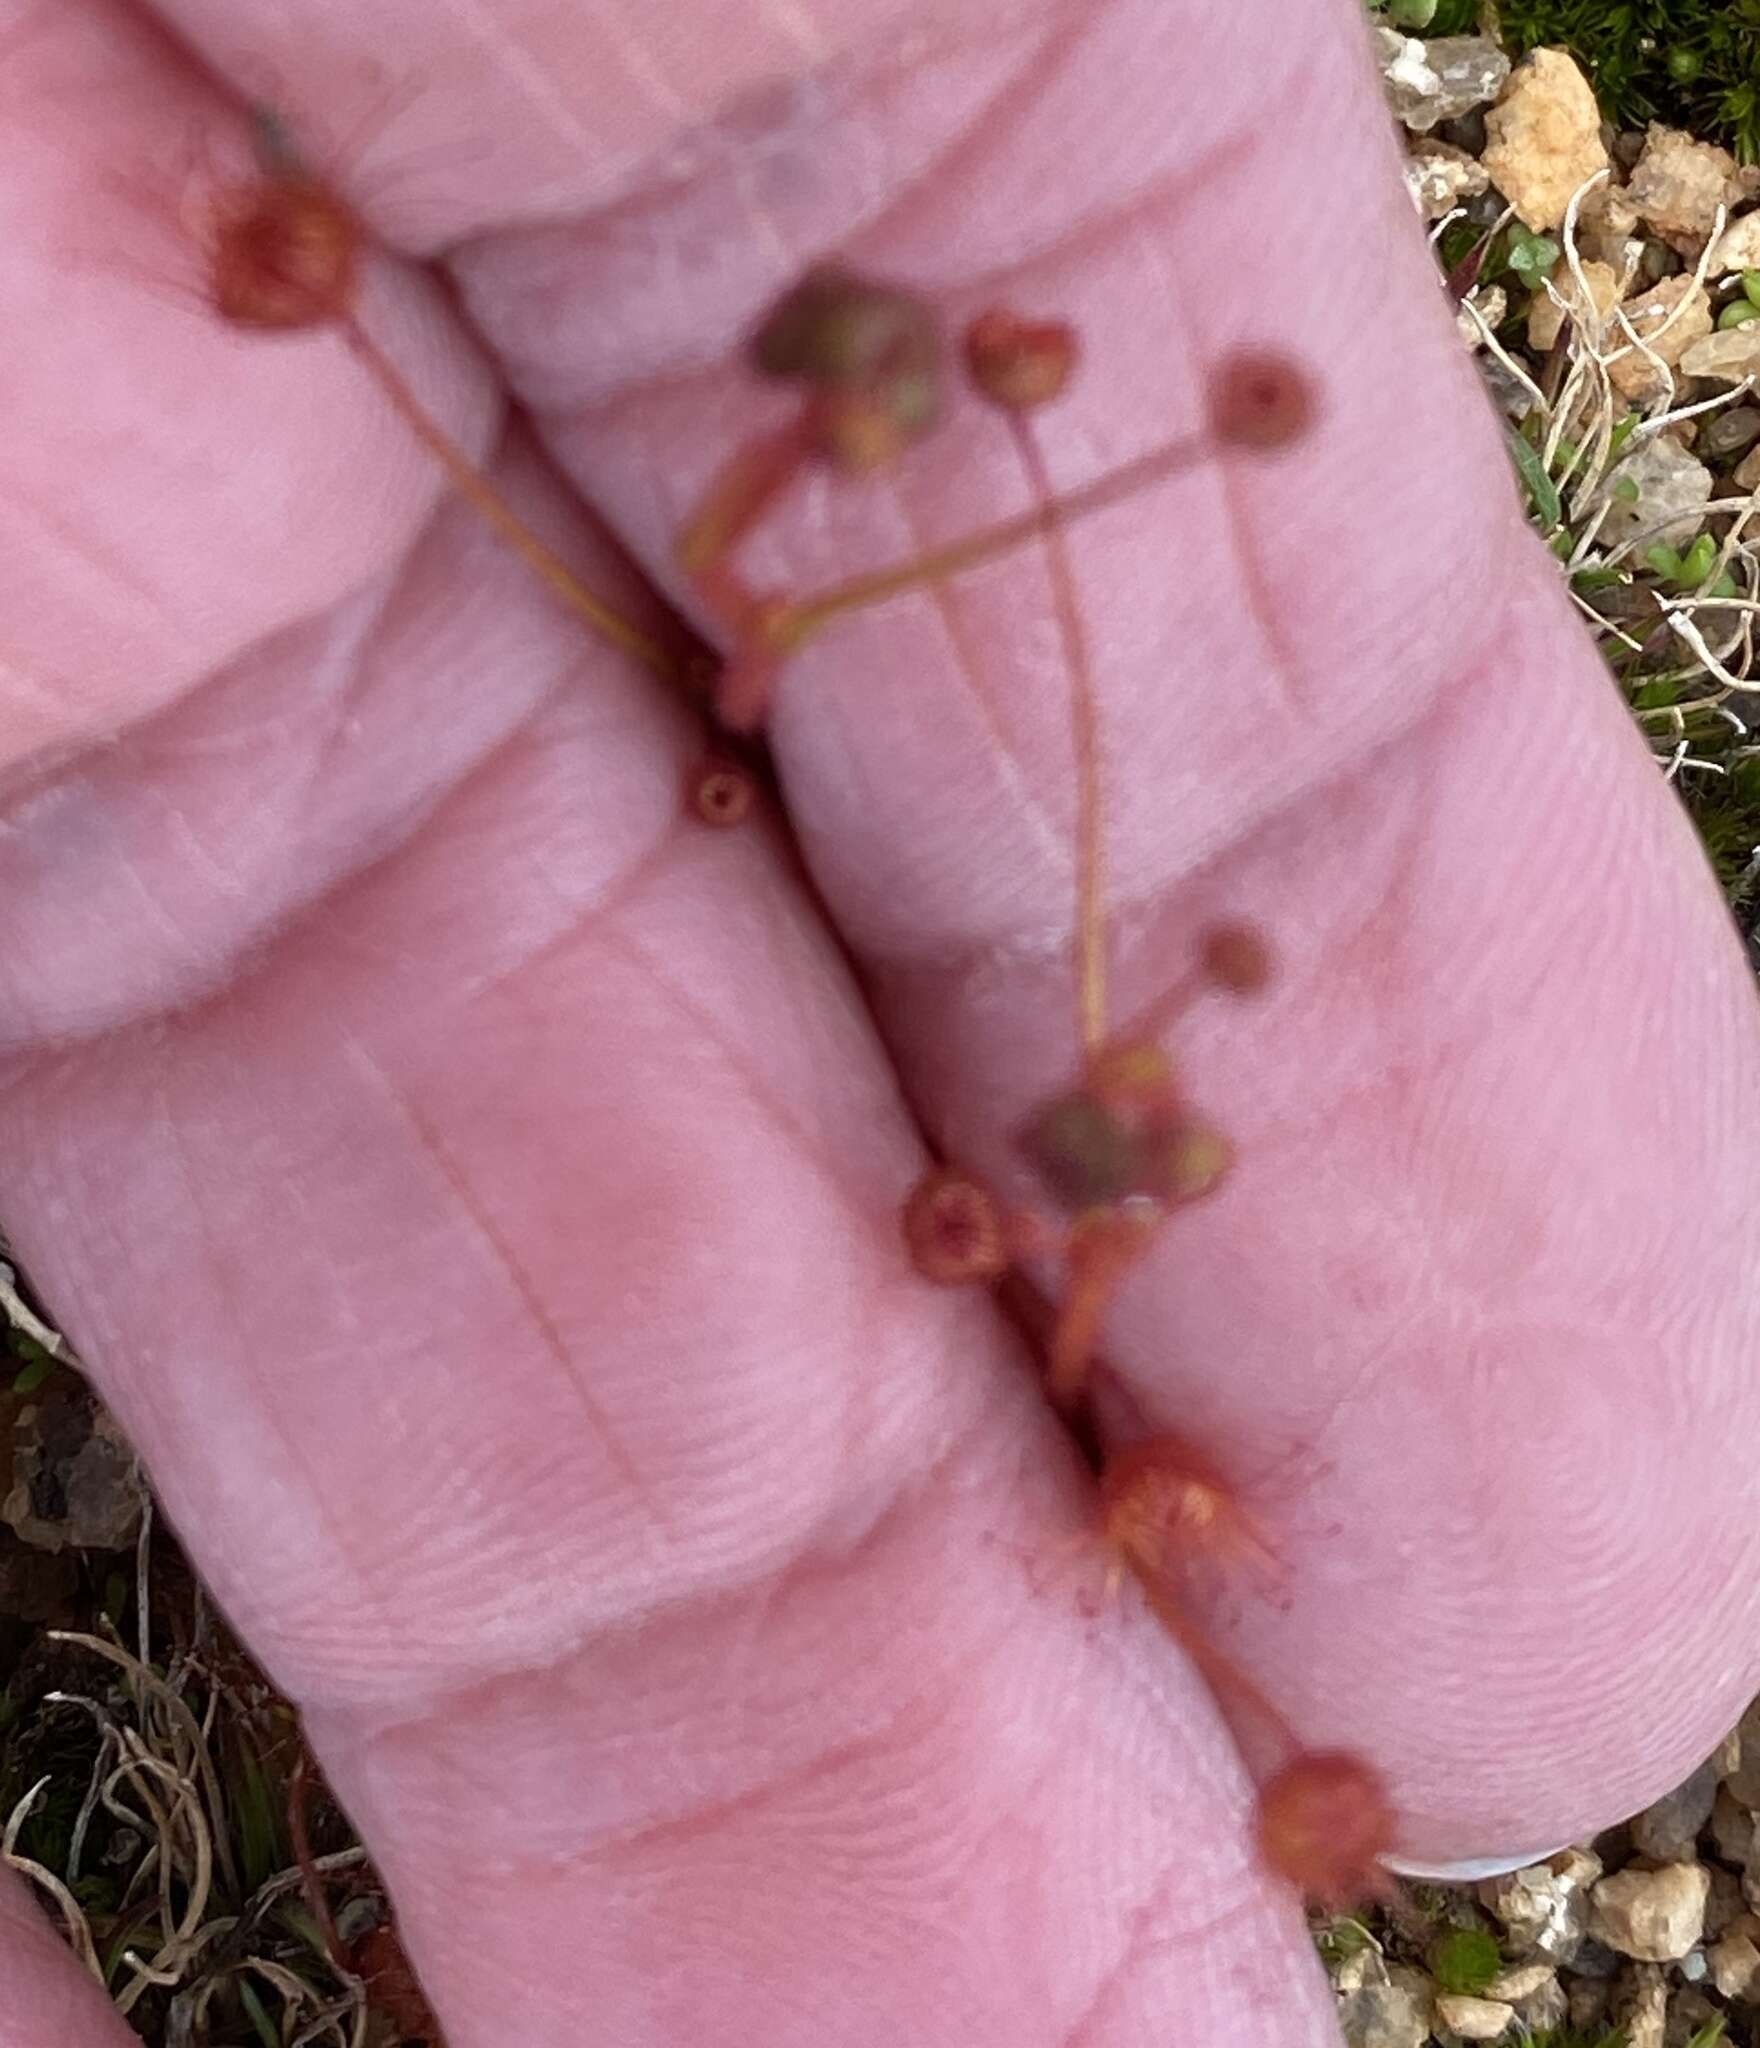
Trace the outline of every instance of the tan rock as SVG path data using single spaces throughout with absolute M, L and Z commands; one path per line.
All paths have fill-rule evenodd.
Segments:
M 1583 195 L 1576 217 L 1576 237 L 1580 256 L 1604 263 L 1623 277 L 1636 266 L 1642 251 L 1641 223 L 1623 187 L 1604 180 Z
M 1468 152 L 1437 140 L 1426 140 L 1411 147 L 1405 169 L 1405 182 L 1421 215 L 1430 222 L 1439 221 L 1465 200 L 1483 194 L 1489 187 L 1489 173 Z
M 1502 285 L 1477 287 L 1470 295 L 1468 303 L 1479 316 L 1476 320 L 1464 305 L 1456 313 L 1457 330 L 1469 348 L 1476 350 L 1484 346 L 1488 332 L 1494 333 L 1508 315 L 1508 297 Z
M 1749 1704 L 1737 1726 L 1737 1760 L 1725 1774 L 1724 1785 L 1731 1798 L 1751 1814 L 1760 1806 L 1760 1699 Z
M 1394 1982 L 1367 1986 L 1341 2000 L 1338 2009 L 1339 2027 L 1349 2048 L 1423 2048 L 1430 2035 L 1430 1999 L 1403 1983 Z
M 1598 332 L 1620 299 L 1619 277 L 1608 263 L 1591 260 L 1581 263 L 1583 281 L 1589 289 L 1587 302 L 1574 274 L 1561 262 L 1551 281 L 1551 288 L 1534 295 L 1528 311 L 1527 332 L 1530 346 L 1542 353 L 1555 345 L 1567 317 Z
M 1622 1975 L 1610 2002 L 1610 2014 L 1623 2030 L 1625 2048 L 1664 2048 L 1667 2017 L 1667 1985 L 1663 1972 L 1654 1964 L 1640 1963 Z
M 1760 491 L 1760 446 L 1756 446 L 1737 466 L 1732 473 L 1732 479 L 1738 488 L 1747 491 Z M 1744 1892 L 1750 1888 L 1744 1879 Z
M 1709 292 L 1685 274 L 1665 280 L 1625 305 L 1625 318 L 1644 346 L 1635 345 L 1616 327 L 1626 352 L 1616 355 L 1607 367 L 1611 383 L 1622 396 L 1641 404 L 1669 394 L 1671 380 L 1667 373 L 1677 367 L 1685 350 L 1714 329 Z
M 1493 99 L 1509 76 L 1509 60 L 1495 41 L 1483 36 L 1440 37 L 1424 41 L 1381 27 L 1375 37 L 1386 97 L 1394 115 L 1409 131 L 1426 132 Z
M 1570 1848 L 1545 1861 L 1480 1883 L 1477 1893 L 1482 1904 L 1505 1928 L 1510 1944 L 1519 1952 L 1532 1952 L 1556 1960 L 1573 1955 L 1582 1938 L 1588 1921 L 1588 1888 L 1601 1874 L 1602 1864 L 1592 1851 Z
M 1697 1863 L 1671 1863 L 1652 1870 L 1629 1868 L 1597 1882 L 1591 1894 L 1591 1933 L 1619 1954 L 1650 1962 L 1675 1961 L 1685 1956 L 1701 1938 L 1709 1889 L 1709 1874 Z
M 1543 1960 L 1505 1967 L 1486 1987 L 1485 1996 L 1514 2004 L 1531 1997 L 1548 1983 L 1554 1980 L 1556 1973 L 1554 1966 Z
M 1488 1998 L 1438 1993 L 1434 2003 L 1435 2018 L 1440 2025 L 1463 2040 L 1494 2040 L 1507 2030 L 1514 2017 L 1513 2007 L 1502 2001 Z
M 1710 1826 L 1717 1853 L 1729 1863 L 1744 1865 L 1753 1846 L 1755 1834 L 1754 1815 L 1736 1798 L 1727 1781 L 1721 1787 L 1714 1802 Z
M 1756 1943 L 1755 1934 L 1760 1931 L 1760 1922 L 1751 1918 L 1735 1923 L 1707 1952 L 1711 1982 L 1720 1995 L 1729 1998 L 1751 1998 L 1760 1984 L 1760 1946 Z
M 1500 99 L 1487 116 L 1489 139 L 1481 159 L 1495 184 L 1530 230 L 1543 231 L 1559 227 L 1574 193 L 1610 162 L 1601 138 L 1600 114 L 1591 86 L 1571 56 L 1559 48 L 1536 48 L 1511 74 Z
M 1760 210 L 1740 216 L 1728 225 L 1712 249 L 1708 269 L 1711 276 L 1716 277 L 1753 268 L 1760 268 Z M 1737 1747 L 1736 1762 L 1728 1767 L 1732 1771 L 1740 1767 L 1740 1751 Z
M 1697 257 L 1714 227 L 1719 206 L 1728 207 L 1742 196 L 1743 187 L 1733 155 L 1716 145 L 1699 142 L 1680 130 L 1652 122 L 1642 156 L 1634 168 L 1627 189 L 1631 204 L 1658 235 L 1684 254 Z
M 1699 339 L 1681 353 L 1680 367 L 1686 375 L 1706 378 L 1729 384 L 1739 384 L 1751 378 L 1760 378 L 1760 320 L 1737 328 L 1714 332 Z

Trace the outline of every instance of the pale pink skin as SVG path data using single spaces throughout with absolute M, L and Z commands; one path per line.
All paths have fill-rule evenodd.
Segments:
M 1116 1304 L 1106 1407 L 1121 1431 L 1175 1423 L 1231 1474 L 1284 1562 L 1281 1586 L 1199 1589 L 1214 1628 L 1311 1745 L 1359 1749 L 1387 1772 L 1417 1861 L 1538 1851 L 1626 1812 L 1695 1763 L 1755 1686 L 1757 1047 L 1751 980 L 1702 859 L 1534 543 L 1397 178 L 1352 2 L 1144 0 L 1016 12 L 973 0 L 637 5 L 175 0 L 171 39 L 113 0 L 8 0 L 0 43 L 0 622 L 0 1142 L 7 1226 L 148 1459 L 168 1511 L 235 1623 L 291 1695 L 387 1874 L 453 2044 L 1322 2044 L 1334 2027 L 1293 1896 L 1253 1862 L 1248 1769 L 1203 1685 L 1138 1606 L 1094 1612 L 1067 1560 L 1094 1500 L 998 1310 L 914 1278 L 896 1224 L 925 1141 L 1017 1185 L 1006 1132 L 1073 1064 L 1067 683 L 1031 554 L 829 634 L 785 679 L 773 736 L 819 903 L 765 827 L 706 832 L 680 803 L 699 733 L 658 688 L 584 637 L 471 522 L 337 341 L 234 336 L 177 296 L 176 192 L 244 148 L 218 80 L 284 106 L 400 251 L 451 262 L 463 317 L 402 261 L 375 266 L 364 317 L 436 406 L 596 582 L 624 589 L 591 512 L 666 586 L 670 532 L 733 441 L 780 416 L 732 359 L 767 298 L 826 249 L 925 290 L 957 321 L 993 299 L 1080 323 L 1087 363 L 1042 432 L 1054 475 L 1074 484 L 1192 424 L 1219 351 L 1273 339 L 1315 366 L 1325 411 L 1313 439 L 1277 461 L 1241 456 L 1143 496 L 1072 537 L 1103 703 L 1121 999 L 1140 1001 L 1179 972 L 1204 918 L 1256 920 L 1281 962 L 1265 999 L 1206 1004 L 1175 1037 L 1193 1092 L 1240 1148 L 1227 1191 L 1180 1218 Z M 759 580 L 816 583 L 1024 502 L 1005 430 L 967 400 L 935 441 L 870 488 L 809 487 L 753 553 Z M 0 1900 L 2 2048 L 94 2048 L 126 2037 L 21 1896 Z M 509 386 L 538 430 L 503 438 Z

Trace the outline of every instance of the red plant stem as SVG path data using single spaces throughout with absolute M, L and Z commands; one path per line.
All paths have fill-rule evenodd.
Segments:
M 1233 1701 L 1245 1708 L 1271 1732 L 1288 1756 L 1298 1754 L 1303 1746 L 1288 1722 L 1254 1681 L 1208 1639 L 1177 1603 L 1169 1589 L 1153 1574 L 1138 1567 L 1135 1574 L 1146 1601 L 1165 1631 L 1184 1651 L 1219 1701 Z
M 352 1976 L 355 1969 L 337 1929 L 312 1853 L 307 1818 L 310 1773 L 303 1747 L 294 1767 L 288 1786 L 288 1817 L 290 1838 L 305 1900 L 317 1924 L 330 1962 L 341 1975 Z
M 698 581 L 724 563 L 777 501 L 808 459 L 812 445 L 805 413 L 780 430 L 760 437 L 736 451 L 720 471 L 677 538 L 675 552 L 679 565 Z
M 1070 675 L 1071 732 L 1076 782 L 1075 852 L 1075 934 L 1078 1038 L 1086 1059 L 1102 1050 L 1107 1036 L 1108 931 L 1104 895 L 1103 799 L 1096 692 L 1072 565 L 1061 519 L 1050 507 L 1055 496 L 1043 453 L 1027 413 L 1010 408 L 1005 415 L 1030 481 L 1040 515 L 1057 622 Z
M 338 326 L 349 347 L 377 382 L 396 411 L 445 472 L 452 487 L 573 614 L 585 621 L 597 634 L 669 682 L 677 679 L 677 666 L 660 644 L 591 591 L 555 552 L 531 530 L 457 443 L 434 421 L 401 372 L 351 315 L 343 315 Z
M 790 603 L 787 625 L 777 631 L 778 644 L 793 649 L 833 618 L 1001 557 L 1042 535 L 1048 518 L 1067 524 L 1120 502 L 1142 488 L 1189 469 L 1211 452 L 1212 442 L 1208 435 L 1195 435 L 1157 448 L 1084 485 L 1010 518 L 902 562 L 822 588 Z

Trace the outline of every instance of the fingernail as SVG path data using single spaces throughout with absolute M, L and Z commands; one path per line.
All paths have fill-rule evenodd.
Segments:
M 1400 1876 L 1445 1883 L 1467 1883 L 1507 1874 L 1515 1870 L 1544 1862 L 1571 1844 L 1565 1843 L 1515 1854 L 1466 1859 L 1454 1862 L 1422 1862 L 1389 1855 L 1381 1859 L 1387 1868 Z

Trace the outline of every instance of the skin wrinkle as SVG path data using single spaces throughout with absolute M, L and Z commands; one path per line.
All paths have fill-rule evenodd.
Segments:
M 1034 285 L 1041 273 L 1074 251 L 1088 252 L 1099 237 L 1132 232 L 1153 216 L 1159 225 L 1176 224 L 1186 203 L 1202 196 L 1211 179 L 1237 167 L 1253 148 L 1250 136 L 1223 139 L 1193 163 L 1146 183 L 1118 201 L 1095 206 L 1056 233 L 1007 258 L 961 268 L 955 289 L 961 301 L 973 305 L 1003 298 Z M 537 420 L 550 428 L 594 424 L 644 401 L 704 396 L 719 402 L 727 371 L 727 351 L 743 337 L 720 334 L 701 337 L 690 356 L 630 375 L 564 403 L 536 403 L 516 372 L 512 381 Z M 821 254 L 861 263 L 873 231 L 862 222 Z M 630 208 L 647 205 L 645 197 L 624 202 Z M 459 284 L 468 305 L 471 296 L 468 281 Z M 926 173 L 920 183 L 930 187 L 936 178 Z M 603 216 L 592 217 L 595 231 L 603 224 Z M 754 314 L 762 301 L 754 295 Z M 673 524 L 682 523 L 683 506 Z
M 106 1020 L 87 1035 L 100 1038 L 159 1016 L 196 1014 L 226 997 L 242 980 L 264 972 L 283 945 L 304 935 L 352 888 L 388 870 L 432 832 L 449 830 L 448 812 L 472 801 L 478 788 L 533 739 L 547 714 L 578 685 L 576 674 L 559 664 L 557 672 L 534 693 L 525 709 L 474 758 L 461 762 L 452 776 L 406 806 L 401 830 L 389 842 L 356 848 L 355 860 L 344 859 L 314 888 L 288 895 L 273 913 L 261 915 L 234 933 L 227 949 L 216 955 L 209 944 L 197 949 L 131 864 L 125 871 L 135 880 L 148 913 L 178 942 L 189 971 L 198 972 L 197 987 L 173 976 L 158 1003 L 143 1002 L 127 1014 Z M 86 766 L 90 755 L 133 747 L 134 733 L 188 714 L 188 701 L 180 699 L 158 710 L 149 724 L 112 740 L 88 747 L 55 778 L 59 782 Z M 663 855 L 676 841 L 678 822 L 669 819 L 652 846 L 630 862 L 626 879 L 639 879 L 651 858 Z M 30 802 L 53 792 L 53 781 L 24 791 L 19 801 Z M 341 715 L 332 726 L 332 745 L 340 741 L 347 724 Z M 514 974 L 530 961 L 515 961 L 498 978 Z M 76 1035 L 64 1021 L 57 1037 Z M 576 915 L 585 919 L 594 906 L 581 905 Z M 0 833 L 8 828 L 0 815 Z
M 1472 682 L 1492 668 L 1497 650 L 1511 638 L 1511 591 L 1506 579 L 1499 579 L 1496 596 L 1477 615 L 1485 621 L 1485 638 L 1456 669 L 1425 691 L 1413 691 L 1407 718 L 1383 725 L 1372 748 L 1336 763 L 1331 771 L 1278 794 L 1260 813 L 1244 813 L 1230 839 L 1204 849 L 1194 863 L 1143 893 L 1109 893 L 1109 914 L 1116 935 L 1121 929 L 1155 930 L 1176 916 L 1176 898 L 1208 888 L 1219 872 L 1240 861 L 1271 835 L 1288 836 L 1305 813 L 1324 810 L 1343 790 L 1388 770 L 1403 750 L 1472 700 Z M 961 985 L 983 970 L 1016 961 L 1041 962 L 1064 957 L 1068 943 L 1067 920 L 1062 926 L 1005 932 L 993 929 L 981 940 L 904 953 L 872 948 L 882 968 L 933 976 Z M 1362 917 L 1359 929 L 1365 933 L 1382 925 L 1389 896 Z M 1395 863 L 1389 888 L 1398 889 L 1407 872 Z M 1126 1017 L 1145 1007 L 1139 1002 L 1127 1006 Z M 1130 978 L 1128 956 L 1120 980 Z
M 1012 743 L 997 709 L 994 693 L 986 686 L 956 590 L 950 580 L 937 577 L 927 585 L 927 593 L 940 616 L 953 657 L 952 670 L 976 704 L 995 749 L 1005 765 L 1007 786 L 1043 852 L 1058 854 L 1056 881 L 1067 888 L 1073 867 L 1070 836 L 1058 828 L 1045 801 L 1037 795 L 1019 749 Z M 896 483 L 893 492 L 896 509 L 914 548 L 920 552 L 928 545 L 911 493 Z
M 184 1187 L 185 1204 L 206 1255 L 205 1261 L 210 1287 L 223 1309 L 223 1322 L 233 1340 L 228 1348 L 236 1370 L 265 1391 L 269 1382 L 268 1370 L 250 1342 L 241 1340 L 236 1296 L 221 1249 L 224 1239 L 216 1237 L 183 1126 L 172 1105 L 167 1082 L 159 1080 L 153 1088 L 162 1126 Z M 281 1423 L 270 1400 L 260 1397 L 257 1405 L 275 1431 L 284 1460 L 302 1477 L 306 1496 L 335 1555 L 342 1559 L 353 1583 L 357 1603 L 363 1594 L 377 1621 L 386 1619 L 385 1603 L 375 1591 L 354 1538 L 330 1505 L 312 1462 Z
M 744 1632 L 751 1643 L 760 1638 L 768 1615 L 818 1589 L 857 1582 L 870 1554 L 890 1542 L 897 1529 L 966 1462 L 988 1433 L 988 1418 L 974 1417 L 921 1467 L 901 1474 L 875 1516 L 833 1554 L 806 1545 L 798 1555 L 751 1580 L 709 1588 L 679 1589 L 652 1600 L 637 1616 L 583 1631 L 549 1658 L 524 1660 L 424 1690 L 420 1703 L 390 1709 L 330 1708 L 323 1719 L 344 1729 L 343 1741 L 350 1750 L 418 1749 L 427 1730 L 454 1719 L 467 1727 L 479 1711 L 493 1717 L 509 1693 L 537 1699 L 566 1672 L 585 1664 L 609 1634 L 686 1623 L 697 1611 L 722 1611 L 734 1600 L 752 1610 Z M 567 1853 L 497 1857 L 473 1850 L 472 1869 L 501 1876 L 576 1868 L 675 1840 L 686 1840 L 762 1809 L 784 1794 L 848 1763 L 887 1753 L 904 1725 L 926 1716 L 930 1725 L 952 1713 L 958 1698 L 972 1696 L 971 1678 L 1016 1639 L 1021 1616 L 1012 1614 L 984 1639 L 962 1643 L 923 1687 L 899 1700 L 876 1726 L 702 1807 L 605 1830 L 597 1840 Z M 739 1673 L 723 1668 L 722 1683 L 735 1687 Z
M 557 94 L 543 69 L 531 60 L 519 39 L 504 27 L 493 10 L 485 8 L 478 0 L 442 0 L 443 10 L 454 18 L 502 74 L 510 80 L 550 132 L 585 159 L 593 154 L 593 138 L 562 97 Z
M 438 1129 L 354 1034 L 342 1033 L 344 1055 L 398 1113 L 451 1192 L 462 1215 L 502 1273 L 537 1337 L 577 1396 L 582 1412 L 632 1495 L 661 1539 L 675 1538 L 676 1530 L 603 1406 L 589 1388 L 580 1361 L 575 1358 L 526 1269 L 472 1187 L 461 1166 L 439 1135 Z

